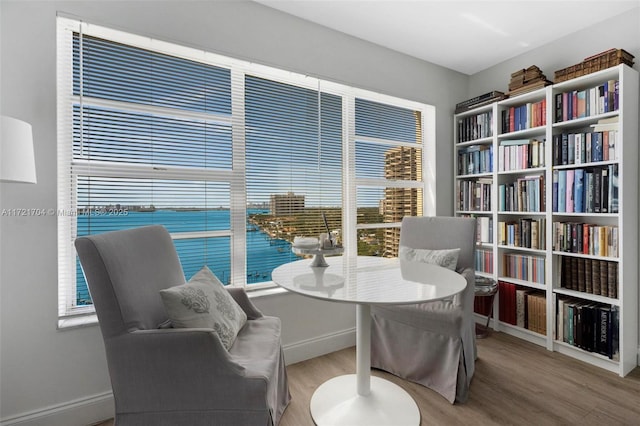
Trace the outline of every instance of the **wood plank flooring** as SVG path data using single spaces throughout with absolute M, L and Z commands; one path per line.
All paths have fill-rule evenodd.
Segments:
M 464 404 L 451 405 L 438 394 L 422 386 L 405 381 L 386 373 L 374 370 L 374 375 L 386 378 L 401 386 L 411 394 L 419 406 L 423 425 L 640 425 L 640 369 L 636 369 L 625 378 L 560 354 L 508 335 L 494 332 L 486 339 L 478 340 L 479 355 L 468 401 Z M 325 381 L 337 375 L 355 373 L 355 348 L 349 348 L 337 352 L 288 366 L 289 381 L 292 400 L 281 421 L 279 426 L 313 426 L 309 411 L 309 401 L 314 390 Z M 113 426 L 113 421 L 106 421 L 99 426 Z

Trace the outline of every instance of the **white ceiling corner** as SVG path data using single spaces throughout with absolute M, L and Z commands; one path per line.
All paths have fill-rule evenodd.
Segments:
M 466 0 L 254 0 L 264 5 L 318 24 L 405 54 L 470 75 L 476 73 L 503 61 L 636 7 L 640 7 L 640 0 L 627 1 L 609 0 L 575 0 L 553 1 L 546 0 L 506 1 Z

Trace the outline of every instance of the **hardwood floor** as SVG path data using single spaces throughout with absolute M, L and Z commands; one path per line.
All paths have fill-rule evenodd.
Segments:
M 405 381 L 386 373 L 374 370 L 373 375 L 387 378 L 407 390 L 417 402 L 420 409 L 423 425 L 640 425 L 640 369 L 636 369 L 625 378 L 507 335 L 493 332 L 488 339 L 477 340 L 479 355 L 468 401 L 464 404 L 451 405 L 443 397 L 427 388 Z M 309 401 L 313 392 L 321 383 L 337 375 L 355 372 L 355 348 L 350 348 L 289 366 L 288 371 L 292 400 L 281 421 L 279 426 L 313 426 L 309 411 Z M 99 426 L 113 426 L 113 421 L 107 421 Z

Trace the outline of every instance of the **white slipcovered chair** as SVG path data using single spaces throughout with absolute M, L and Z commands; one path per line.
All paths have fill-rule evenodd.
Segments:
M 75 244 L 91 294 L 102 332 L 115 403 L 115 424 L 119 426 L 174 426 L 178 425 L 201 426 L 209 425 L 268 426 L 277 425 L 290 399 L 281 341 L 281 324 L 279 318 L 263 315 L 252 303 L 242 288 L 226 288 L 248 319 L 228 350 L 213 328 L 165 328 L 168 317 L 159 291 L 186 283 L 183 270 L 170 235 L 163 226 L 148 226 L 128 230 L 110 232 L 77 238 Z
M 404 217 L 401 227 L 400 242 L 400 252 L 405 248 L 423 250 L 460 249 L 455 270 L 467 279 L 467 288 L 452 299 L 412 305 L 380 305 L 372 308 L 371 363 L 372 367 L 384 370 L 398 376 L 433 389 L 451 402 L 466 402 L 473 373 L 476 356 L 475 327 L 473 312 L 475 273 L 474 265 L 476 220 L 472 218 L 434 217 Z

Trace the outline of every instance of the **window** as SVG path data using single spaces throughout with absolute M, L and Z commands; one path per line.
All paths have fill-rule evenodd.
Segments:
M 423 151 L 422 112 L 392 105 L 355 98 L 355 133 L 352 138 L 352 143 L 355 147 L 355 165 L 358 244 L 358 254 L 391 257 L 397 256 L 401 220 L 406 215 L 414 216 L 423 214 L 424 198 L 422 165 Z
M 258 288 L 270 285 L 272 268 L 296 259 L 290 248 L 294 235 L 316 236 L 325 230 L 324 215 L 334 238 L 344 243 L 346 252 L 395 257 L 397 250 L 397 233 L 402 216 L 425 214 L 430 203 L 425 202 L 424 153 L 435 132 L 423 130 L 434 116 L 433 107 L 378 94 L 80 22 L 59 17 L 58 34 L 58 186 L 59 218 L 59 317 L 92 312 L 91 299 L 72 243 L 79 236 L 151 224 L 163 224 L 171 234 L 188 279 L 206 263 L 225 284 Z

